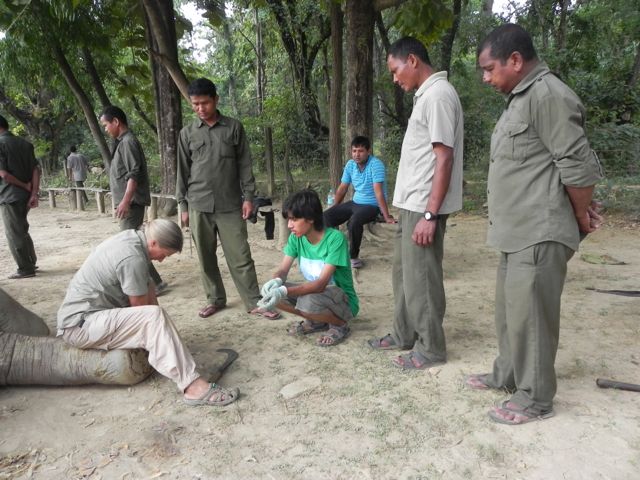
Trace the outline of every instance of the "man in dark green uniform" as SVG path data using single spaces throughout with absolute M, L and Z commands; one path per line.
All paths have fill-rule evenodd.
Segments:
M 150 189 L 146 158 L 139 142 L 128 126 L 126 114 L 117 106 L 107 106 L 101 115 L 100 120 L 106 132 L 115 139 L 115 146 L 109 174 L 110 188 L 116 208 L 116 213 L 121 230 L 138 229 L 144 221 L 145 207 L 150 205 Z M 156 286 L 156 294 L 160 294 L 168 286 L 162 280 L 154 266 L 150 263 L 150 274 Z
M 264 312 L 255 307 L 261 298 L 255 268 L 248 242 L 248 234 L 245 220 L 252 215 L 255 186 L 250 149 L 242 123 L 217 111 L 218 98 L 215 84 L 206 78 L 193 80 L 188 89 L 192 107 L 198 118 L 182 129 L 179 136 L 176 198 L 181 208 L 181 221 L 184 226 L 190 226 L 200 261 L 201 275 L 208 303 L 198 313 L 203 318 L 209 317 L 226 306 L 227 299 L 216 257 L 217 241 L 219 237 L 232 278 L 247 311 L 271 318 L 278 318 L 278 312 Z
M 16 272 L 8 277 L 12 279 L 19 279 L 35 276 L 37 258 L 32 240 L 29 234 L 29 224 L 27 220 L 29 209 L 37 207 L 40 175 L 38 163 L 34 155 L 34 149 L 32 144 L 21 138 L 15 136 L 10 132 L 7 120 L 0 114 L 0 206 L 7 242 L 18 268 Z
M 489 211 L 488 244 L 500 251 L 496 291 L 495 318 L 499 350 L 491 373 L 472 375 L 465 380 L 468 386 L 478 389 L 492 388 L 513 391 L 511 398 L 487 412 L 493 421 L 512 425 L 553 416 L 553 399 L 557 390 L 554 365 L 559 339 L 560 303 L 568 262 L 578 248 L 580 237 L 597 230 L 600 218 L 591 207 L 594 186 L 602 177 L 599 161 L 589 145 L 585 132 L 585 110 L 576 94 L 550 71 L 546 64 L 538 59 L 530 35 L 518 25 L 506 24 L 495 29 L 478 47 L 478 63 L 483 72 L 483 80 L 507 96 L 505 109 L 493 131 L 487 191 Z

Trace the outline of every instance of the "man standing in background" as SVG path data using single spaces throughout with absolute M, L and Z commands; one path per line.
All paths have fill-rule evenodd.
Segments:
M 261 299 L 254 262 L 250 251 L 246 221 L 252 214 L 255 189 L 255 181 L 252 170 L 252 159 L 249 145 L 242 122 L 221 114 L 217 108 L 219 99 L 215 84 L 205 77 L 192 81 L 188 88 L 191 105 L 198 118 L 182 129 L 179 136 L 176 199 L 181 208 L 182 224 L 190 227 L 199 257 L 203 285 L 208 302 L 199 312 L 200 317 L 207 318 L 225 307 L 227 302 L 226 292 L 218 266 L 216 253 L 219 236 L 231 276 L 247 311 L 272 319 L 280 317 L 278 312 L 263 311 L 257 307 L 257 302 Z
M 75 182 L 75 186 L 82 188 L 84 187 L 84 181 L 86 180 L 89 167 L 89 163 L 87 157 L 78 153 L 75 145 L 70 147 L 70 154 L 67 159 L 66 167 L 69 180 Z M 82 194 L 85 202 L 88 202 L 88 197 L 85 191 L 82 189 Z
M 37 258 L 32 239 L 29 233 L 29 225 L 27 218 L 29 210 L 38 206 L 38 196 L 40 177 L 39 165 L 35 157 L 33 145 L 27 141 L 10 133 L 7 120 L 0 114 L 0 206 L 6 236 L 9 248 L 18 268 L 16 272 L 7 278 L 12 279 L 21 279 L 35 276 Z

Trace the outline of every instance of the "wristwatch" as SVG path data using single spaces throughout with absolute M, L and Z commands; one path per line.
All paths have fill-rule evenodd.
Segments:
M 430 221 L 434 221 L 438 219 L 439 217 L 440 216 L 429 211 L 424 212 L 424 216 L 425 220 Z

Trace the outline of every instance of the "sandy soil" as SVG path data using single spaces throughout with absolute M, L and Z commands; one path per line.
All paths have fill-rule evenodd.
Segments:
M 362 309 L 348 341 L 334 348 L 318 349 L 313 338 L 297 339 L 284 334 L 293 317 L 271 322 L 245 314 L 222 260 L 230 308 L 204 321 L 196 315 L 204 302 L 195 252 L 191 253 L 188 241 L 183 253 L 168 259 L 157 268 L 173 289 L 161 299 L 204 372 L 221 360 L 216 348 L 233 347 L 241 355 L 220 382 L 241 387 L 241 400 L 223 409 L 184 407 L 173 384 L 157 374 L 132 388 L 107 386 L 0 388 L 0 478 L 73 479 L 437 479 L 637 479 L 640 466 L 640 393 L 597 389 L 596 376 L 640 384 L 640 330 L 639 299 L 596 293 L 585 288 L 640 289 L 638 226 L 611 222 L 583 243 L 581 253 L 608 254 L 628 264 L 615 266 L 587 264 L 577 254 L 571 262 L 564 295 L 561 342 L 556 365 L 559 379 L 555 418 L 516 427 L 493 424 L 485 415 L 489 406 L 506 398 L 504 393 L 470 391 L 461 386 L 464 374 L 487 371 L 497 350 L 492 318 L 496 254 L 484 245 L 486 218 L 460 215 L 452 218 L 447 232 L 445 262 L 448 307 L 445 322 L 449 357 L 447 365 L 418 373 L 401 373 L 389 363 L 394 352 L 374 352 L 365 345 L 367 339 L 388 333 L 392 314 L 391 272 L 392 232 L 384 228 L 364 242 L 362 254 L 367 263 L 357 277 Z M 55 316 L 69 280 L 94 245 L 119 230 L 112 218 L 93 211 L 75 212 L 43 206 L 30 214 L 33 236 L 40 259 L 38 277 L 17 281 L 5 279 L 15 269 L 3 234 L 0 240 L 0 286 L 55 327 Z M 276 241 L 266 241 L 260 223 L 250 226 L 250 240 L 260 282 L 266 280 L 281 257 Z M 300 380 L 315 381 L 320 385 L 288 401 L 278 393 L 284 386 Z

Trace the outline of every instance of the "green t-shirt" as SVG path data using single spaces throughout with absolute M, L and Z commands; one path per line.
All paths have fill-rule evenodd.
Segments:
M 308 281 L 313 281 L 318 279 L 325 264 L 335 265 L 336 269 L 330 283 L 342 289 L 348 297 L 349 305 L 353 315 L 356 316 L 359 310 L 359 301 L 353 286 L 347 238 L 338 230 L 331 228 L 325 228 L 323 238 L 316 244 L 311 244 L 305 236 L 299 238 L 290 233 L 287 244 L 284 249 L 285 255 L 298 259 L 299 268 L 304 278 Z

